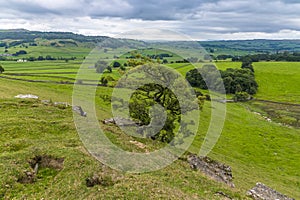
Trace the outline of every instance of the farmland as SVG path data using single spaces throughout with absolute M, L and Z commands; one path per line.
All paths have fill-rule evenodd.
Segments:
M 245 192 L 258 182 L 262 182 L 275 189 L 294 198 L 300 198 L 299 162 L 300 130 L 294 125 L 286 127 L 283 117 L 291 117 L 298 120 L 298 110 L 293 108 L 294 114 L 289 116 L 291 112 L 281 112 L 281 117 L 276 118 L 269 109 L 276 110 L 276 106 L 263 102 L 252 101 L 227 104 L 225 124 L 217 144 L 208 156 L 229 165 L 233 169 L 235 189 L 213 181 L 199 172 L 191 170 L 184 156 L 166 168 L 158 171 L 141 174 L 128 174 L 113 170 L 103 165 L 90 156 L 82 144 L 76 131 L 73 121 L 71 108 L 59 107 L 44 104 L 37 100 L 19 100 L 12 98 L 19 94 L 33 94 L 39 96 L 43 100 L 50 100 L 54 102 L 67 102 L 71 104 L 72 98 L 73 84 L 77 81 L 76 76 L 84 57 L 88 55 L 90 48 L 80 47 L 28 47 L 28 56 L 78 57 L 74 60 L 49 60 L 29 62 L 0 61 L 5 70 L 0 79 L 0 102 L 1 122 L 0 150 L 1 154 L 0 165 L 1 179 L 0 198 L 12 199 L 31 198 L 115 198 L 163 198 L 186 199 L 223 199 L 215 193 L 221 191 L 236 199 L 246 199 Z M 268 100 L 281 103 L 299 104 L 299 92 L 297 87 L 299 83 L 300 69 L 299 63 L 285 62 L 253 62 L 256 77 L 259 87 L 258 92 L 254 97 L 261 100 Z M 66 160 L 62 171 L 47 168 L 41 169 L 35 183 L 31 184 L 23 184 L 16 181 L 25 170 L 30 168 L 28 161 L 36 155 L 49 154 Z M 135 138 L 125 134 L 114 125 L 102 125 L 108 138 L 124 149 L 136 152 L 146 151 L 128 141 L 136 140 L 146 145 L 147 151 L 153 151 L 165 145 L 159 141 Z M 211 117 L 211 103 L 206 101 L 200 117 L 200 126 L 195 139 L 187 153 L 198 153 L 209 125 L 209 121 Z M 110 103 L 102 98 L 97 98 L 106 95 L 110 97 L 113 91 L 112 87 L 98 86 L 96 95 L 97 114 L 100 121 L 112 116 Z M 184 76 L 190 70 L 195 67 L 201 67 L 210 61 L 192 64 L 186 63 L 170 63 L 180 59 L 175 57 L 169 59 L 166 65 L 176 70 Z M 94 173 L 105 175 L 111 182 L 105 186 L 86 187 L 85 180 Z M 128 49 L 123 48 L 118 50 L 109 50 L 103 54 L 103 59 L 110 63 L 114 60 L 113 56 L 123 53 L 123 57 L 115 58 L 122 64 L 127 61 Z M 220 61 L 215 63 L 219 69 L 240 68 L 241 62 Z M 113 68 L 112 73 L 105 71 L 105 76 L 110 76 L 117 80 L 122 76 L 121 70 Z M 88 70 L 93 76 L 97 76 L 95 67 Z M 82 83 L 99 83 L 94 79 Z M 14 52 L 22 49 L 18 47 L 10 50 Z M 267 121 L 263 116 L 270 117 L 273 121 Z M 288 108 L 282 106 L 279 110 L 283 111 Z M 145 54 L 152 54 L 154 51 L 146 51 Z

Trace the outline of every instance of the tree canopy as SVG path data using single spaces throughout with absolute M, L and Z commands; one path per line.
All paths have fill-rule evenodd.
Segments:
M 198 104 L 201 103 L 192 93 L 184 79 L 180 80 L 180 75 L 158 64 L 148 64 L 138 67 L 137 67 L 129 72 L 128 76 L 119 82 L 118 88 L 125 88 L 134 90 L 129 101 L 129 105 L 130 117 L 141 123 L 146 128 L 139 129 L 140 135 L 164 142 L 170 142 L 174 139 L 176 132 L 176 128 L 179 123 L 190 123 L 191 119 L 187 122 L 183 122 L 182 116 L 199 108 Z M 151 123 L 151 127 L 156 126 L 161 127 L 156 133 L 147 128 Z M 179 138 L 183 138 L 190 136 L 192 131 L 184 130 L 184 135 L 180 135 Z M 140 85 L 138 88 L 135 86 Z M 176 141 L 175 144 L 180 141 Z
M 258 85 L 255 79 L 254 73 L 249 68 L 239 69 L 235 69 L 229 68 L 225 70 L 219 70 L 221 78 L 217 75 L 218 71 L 216 69 L 214 65 L 206 65 L 199 69 L 194 69 L 186 73 L 186 78 L 193 87 L 198 87 L 202 89 L 210 89 L 214 91 L 219 91 L 222 86 L 222 82 L 223 82 L 227 94 L 234 94 L 238 92 L 246 92 L 252 95 L 257 93 Z
M 118 62 L 116 61 L 113 63 L 113 67 L 116 68 L 121 66 L 122 65 Z

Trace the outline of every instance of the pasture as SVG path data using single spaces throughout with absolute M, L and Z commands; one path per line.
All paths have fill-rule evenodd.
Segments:
M 56 107 L 43 105 L 39 102 L 13 100 L 14 95 L 28 93 L 37 95 L 42 99 L 57 101 L 71 102 L 73 85 L 78 70 L 81 64 L 81 59 L 67 62 L 63 61 L 47 61 L 20 63 L 13 61 L 5 61 L 1 62 L 5 70 L 0 79 L 1 115 L 6 117 L 1 119 L 1 135 L 0 139 L 1 147 L 1 184 L 0 197 L 15 198 L 30 198 L 57 197 L 80 198 L 110 197 L 119 198 L 138 197 L 142 198 L 151 197 L 161 198 L 170 196 L 179 199 L 187 198 L 222 199 L 214 195 L 218 191 L 222 191 L 237 199 L 245 199 L 245 192 L 258 182 L 262 182 L 275 189 L 294 198 L 300 198 L 300 182 L 299 178 L 300 158 L 299 150 L 300 142 L 300 130 L 296 128 L 283 126 L 275 122 L 269 122 L 253 112 L 258 107 L 248 103 L 239 103 L 227 104 L 226 121 L 219 141 L 208 156 L 232 166 L 234 177 L 235 189 L 228 188 L 205 177 L 201 173 L 191 170 L 186 162 L 179 160 L 163 170 L 144 174 L 122 174 L 106 167 L 90 157 L 88 153 L 82 145 L 72 121 L 72 112 L 70 108 L 61 109 Z M 300 74 L 300 63 L 268 62 L 254 63 L 256 78 L 259 85 L 259 90 L 255 97 L 260 99 L 284 102 L 299 103 L 300 93 L 298 89 Z M 35 184 L 21 184 L 15 181 L 24 169 L 28 169 L 28 161 L 34 154 L 49 154 L 65 158 L 65 169 L 59 172 L 51 169 L 43 169 L 40 176 Z M 189 150 L 192 153 L 198 153 L 209 125 L 209 121 L 211 117 L 211 105 L 207 100 L 201 113 L 201 122 L 196 138 Z M 137 139 L 123 133 L 117 128 L 113 126 L 103 126 L 108 137 L 116 144 L 129 151 L 142 151 L 128 141 Z M 111 117 L 110 103 L 99 97 L 105 95 L 110 96 L 113 89 L 109 87 L 98 87 L 96 95 L 97 114 L 99 121 Z M 93 188 L 85 187 L 85 179 L 95 173 L 107 173 L 117 177 L 115 184 L 107 187 L 98 186 Z M 166 64 L 175 69 L 183 75 L 195 66 L 183 63 Z M 216 62 L 218 69 L 239 68 L 242 63 L 234 62 Z M 156 141 L 148 140 L 137 140 L 145 143 L 149 151 L 159 148 L 162 144 Z M 117 69 L 113 69 L 112 73 L 106 73 L 117 80 L 121 75 Z M 195 67 L 200 67 L 205 63 L 196 63 Z M 115 53 L 111 53 L 108 59 L 110 61 Z M 18 78 L 24 80 L 13 80 L 5 78 Z M 34 53 L 33 48 L 29 55 L 39 55 Z M 76 56 L 83 58 L 84 54 L 80 53 Z M 91 69 L 91 73 L 96 74 L 95 69 Z M 62 56 L 74 55 L 73 52 Z M 27 82 L 32 80 L 45 82 Z M 56 49 L 57 55 L 61 55 Z

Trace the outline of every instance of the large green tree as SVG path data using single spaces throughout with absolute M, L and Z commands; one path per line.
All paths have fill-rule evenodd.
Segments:
M 182 115 L 199 108 L 198 105 L 199 101 L 192 93 L 184 79 L 180 79 L 180 74 L 175 73 L 171 70 L 157 64 L 147 64 L 130 71 L 123 85 L 118 86 L 127 90 L 129 88 L 135 90 L 129 101 L 129 105 L 130 117 L 138 121 L 143 125 L 146 126 L 150 124 L 152 119 L 158 119 L 155 126 L 159 126 L 163 122 L 161 130 L 153 135 L 152 131 L 147 133 L 148 129 L 140 130 L 142 135 L 165 142 L 171 142 L 175 136 L 175 130 L 178 124 L 182 124 Z M 157 111 L 156 109 L 164 110 L 166 118 L 164 119 L 159 115 L 163 115 L 162 113 Z M 187 130 L 182 138 L 188 137 L 191 132 Z M 193 119 L 189 119 L 190 121 L 185 123 L 189 123 Z M 140 85 L 137 89 L 136 85 Z M 122 79 L 119 83 L 124 81 Z M 184 102 L 183 104 L 179 102 Z

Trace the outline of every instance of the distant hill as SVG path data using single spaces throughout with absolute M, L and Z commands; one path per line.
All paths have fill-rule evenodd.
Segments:
M 201 45 L 205 48 L 211 50 L 211 54 L 212 53 L 216 50 L 221 49 L 228 49 L 238 51 L 244 51 L 253 52 L 260 53 L 258 52 L 265 53 L 274 53 L 286 51 L 295 52 L 299 52 L 300 50 L 300 40 L 264 40 L 259 39 L 255 40 L 245 40 L 223 41 L 210 41 L 200 42 Z
M 23 29 L 0 29 L 0 32 L 29 32 L 29 30 Z
M 31 31 L 24 29 L 7 29 L 5 30 L 0 30 L 0 40 L 1 46 L 14 46 L 26 43 L 34 43 L 37 39 L 48 40 L 72 40 L 77 43 L 88 43 L 89 45 L 93 45 L 96 43 L 102 42 L 105 40 L 112 48 L 116 48 L 122 46 L 126 46 L 132 48 L 138 47 L 142 47 L 146 44 L 151 42 L 147 42 L 135 40 L 127 39 L 120 39 L 112 38 L 104 36 L 86 36 L 81 34 L 77 34 L 70 32 L 51 32 Z M 300 52 L 300 40 L 263 40 L 246 40 L 212 41 L 199 41 L 199 44 L 206 49 L 209 53 L 214 54 L 224 54 L 243 55 L 247 54 L 268 53 L 276 53 L 285 51 L 294 52 Z M 187 44 L 182 42 L 170 42 L 174 45 Z M 7 42 L 8 39 L 11 42 Z M 190 46 L 193 48 L 195 46 Z
M 34 42 L 34 40 L 38 38 L 50 40 L 55 39 L 71 39 L 75 40 L 79 42 L 98 42 L 108 38 L 109 37 L 101 36 L 85 36 L 80 34 L 76 34 L 71 32 L 49 32 L 33 31 L 29 31 L 25 29 L 9 29 L 7 30 L 0 30 L 0 40 L 8 39 L 15 40 L 23 40 L 29 42 Z
M 9 29 L 7 30 L 0 30 L 0 43 L 2 43 L 2 47 L 6 42 L 8 47 L 15 46 L 23 44 L 33 43 L 37 40 L 72 40 L 77 43 L 85 43 L 94 44 L 105 41 L 105 44 L 112 48 L 116 48 L 122 46 L 134 47 L 138 45 L 139 46 L 143 46 L 145 42 L 127 39 L 117 39 L 104 36 L 87 36 L 70 32 L 48 32 L 34 31 L 30 31 L 23 29 Z M 10 40 L 10 42 L 2 41 L 4 40 Z

